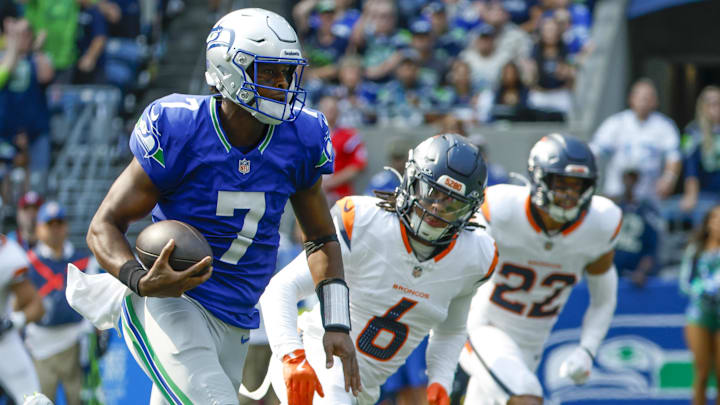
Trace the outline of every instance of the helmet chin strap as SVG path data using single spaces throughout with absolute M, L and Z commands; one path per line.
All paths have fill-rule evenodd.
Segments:
M 447 226 L 439 228 L 431 226 L 424 221 L 423 221 L 421 216 L 419 216 L 414 212 L 412 212 L 410 218 L 410 223 L 413 230 L 417 230 L 417 234 L 421 237 L 430 241 L 436 241 L 446 232 Z
M 564 223 L 573 220 L 578 216 L 579 212 L 579 206 L 576 205 L 575 207 L 569 209 L 565 209 L 549 202 L 547 212 L 550 217 L 556 221 Z

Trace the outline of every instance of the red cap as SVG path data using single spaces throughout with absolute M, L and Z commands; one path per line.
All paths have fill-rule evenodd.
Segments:
M 37 207 L 41 206 L 43 202 L 43 198 L 37 192 L 33 191 L 29 191 L 20 198 L 18 202 L 18 207 L 22 209 L 28 206 L 33 206 Z

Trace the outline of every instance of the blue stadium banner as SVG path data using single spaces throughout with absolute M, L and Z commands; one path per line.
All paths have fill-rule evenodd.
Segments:
M 595 365 L 588 383 L 582 386 L 576 386 L 568 379 L 558 378 L 558 370 L 562 362 L 579 341 L 582 318 L 589 301 L 587 286 L 584 282 L 575 288 L 546 345 L 542 361 L 538 368 L 538 374 L 545 390 L 546 405 L 595 405 L 608 404 L 672 405 L 689 403 L 693 378 L 692 357 L 686 346 L 683 333 L 687 300 L 679 291 L 676 280 L 651 279 L 644 288 L 635 287 L 626 280 L 620 279 L 617 310 L 608 335 L 597 353 Z M 715 396 L 715 386 L 708 395 Z

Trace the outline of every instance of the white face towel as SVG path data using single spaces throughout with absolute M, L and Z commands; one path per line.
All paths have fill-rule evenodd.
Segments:
M 125 297 L 133 292 L 109 273 L 105 273 L 90 275 L 84 273 L 72 264 L 68 264 L 66 296 L 68 304 L 100 330 L 114 328 L 120 333 L 118 323 L 122 310 L 122 303 Z

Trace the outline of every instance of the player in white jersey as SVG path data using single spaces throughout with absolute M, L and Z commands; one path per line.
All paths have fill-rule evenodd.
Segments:
M 431 405 L 449 405 L 449 393 L 460 351 L 466 339 L 466 321 L 471 299 L 478 286 L 489 278 L 497 261 L 497 250 L 491 238 L 468 221 L 480 207 L 486 183 L 486 165 L 477 148 L 458 135 L 444 134 L 427 139 L 410 152 L 401 186 L 393 193 L 377 193 L 380 198 L 353 196 L 338 201 L 331 211 L 341 244 L 346 280 L 352 292 L 350 299 L 351 337 L 355 343 L 363 390 L 357 398 L 357 403 L 371 405 L 377 401 L 380 387 L 403 363 L 416 346 L 430 333 L 427 355 L 429 386 L 426 394 Z M 326 369 L 327 357 L 323 345 L 322 314 L 318 305 L 298 319 L 296 302 L 314 291 L 313 281 L 305 259 L 302 254 L 273 278 L 260 300 L 268 336 L 275 358 L 270 368 L 274 390 L 285 404 L 355 404 L 354 399 L 345 391 L 342 369 L 338 361 L 331 369 Z
M 0 235 L 0 360 L 0 384 L 16 403 L 22 403 L 24 396 L 40 391 L 40 386 L 36 372 L 31 359 L 23 344 L 18 331 L 28 322 L 38 321 L 43 315 L 44 311 L 41 299 L 32 283 L 26 277 L 29 263 L 25 252 L 17 242 Z M 14 305 L 11 309 L 11 293 L 14 297 Z
M 579 344 L 560 366 L 560 377 L 570 377 L 575 384 L 583 384 L 589 377 L 594 356 L 609 327 L 616 304 L 617 274 L 612 262 L 616 240 L 622 218 L 620 208 L 604 197 L 594 196 L 597 173 L 593 154 L 584 142 L 569 136 L 551 134 L 538 141 L 530 151 L 529 162 L 530 188 L 513 185 L 499 185 L 488 188 L 478 221 L 486 225 L 489 233 L 497 242 L 501 256 L 496 273 L 488 283 L 479 289 L 473 300 L 468 320 L 469 341 L 461 355 L 460 364 L 470 376 L 465 403 L 474 404 L 542 404 L 542 388 L 535 374 L 545 342 L 574 285 L 585 275 L 592 299 L 585 315 Z

